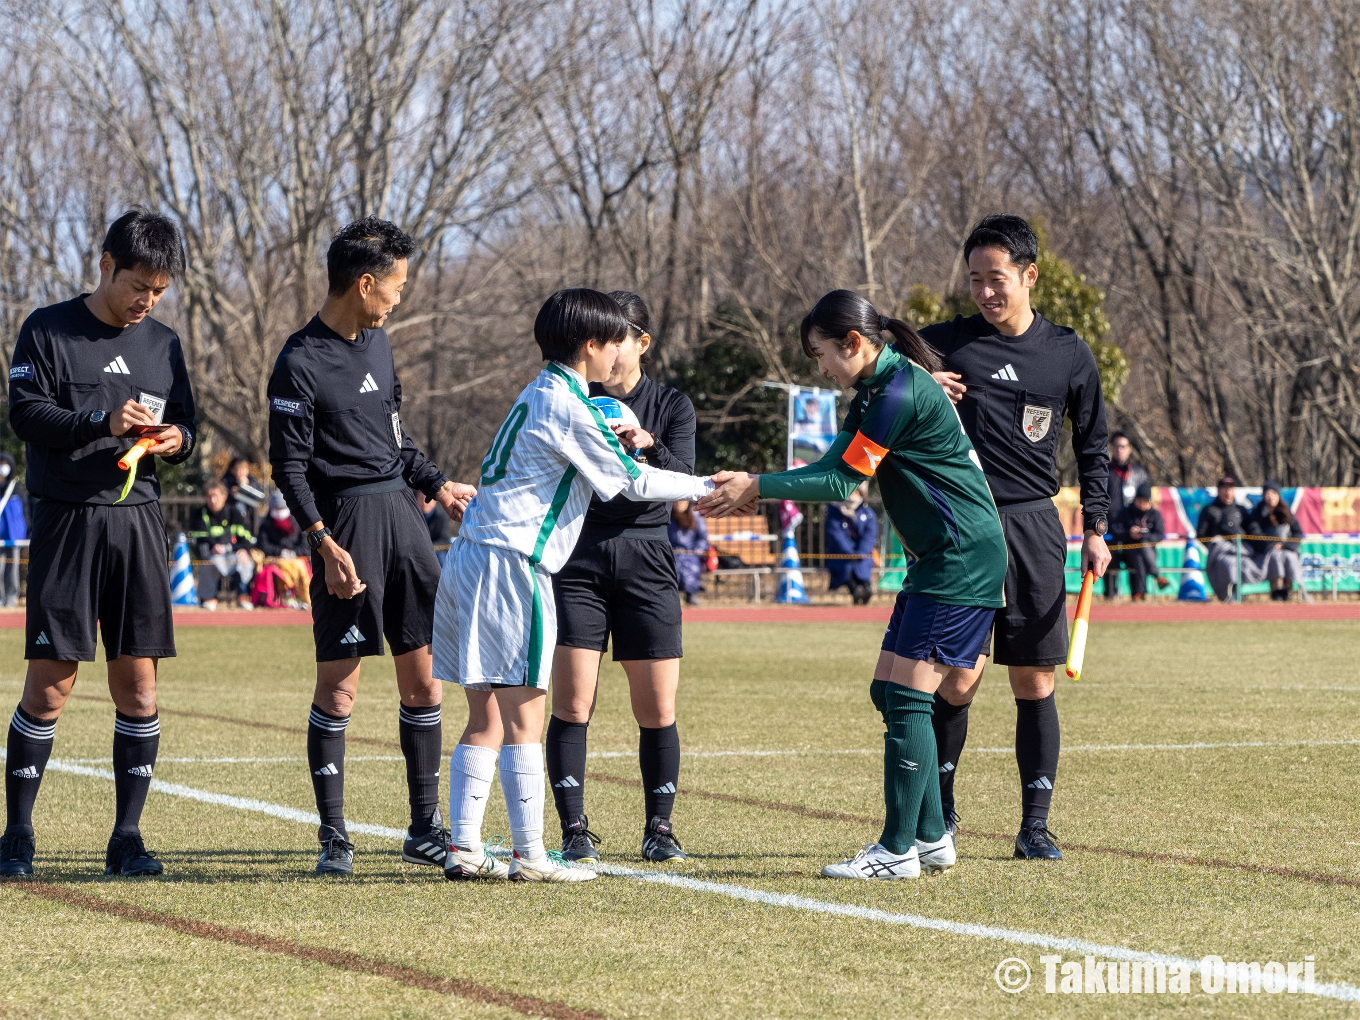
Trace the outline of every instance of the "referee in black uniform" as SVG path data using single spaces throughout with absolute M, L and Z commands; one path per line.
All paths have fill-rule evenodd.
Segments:
M 194 403 L 178 335 L 149 315 L 185 262 L 180 236 L 171 221 L 138 208 L 117 219 L 107 231 L 99 264 L 100 281 L 94 292 L 34 311 L 24 322 L 12 357 L 9 380 L 10 424 L 26 445 L 27 486 L 34 499 L 27 594 L 26 639 L 27 672 L 22 700 L 10 720 L 6 763 L 6 829 L 0 840 L 0 876 L 30 877 L 35 844 L 31 813 L 52 747 L 57 720 L 74 684 L 79 662 L 95 660 L 97 627 L 101 630 L 115 715 L 112 757 L 115 786 L 115 820 L 106 855 L 105 874 L 132 876 L 161 875 L 163 867 L 145 847 L 138 827 L 159 747 L 156 677 L 158 659 L 175 655 L 166 539 L 153 456 L 174 464 L 189 458 L 194 446 Z M 155 439 L 124 496 L 128 473 L 117 467 L 118 458 L 140 438 Z
M 1016 754 L 1021 784 L 1022 821 L 1015 848 L 1016 858 L 1062 859 L 1047 823 L 1058 763 L 1060 736 L 1054 693 L 1056 666 L 1067 660 L 1066 535 L 1052 498 L 1060 491 L 1055 462 L 1064 417 L 1070 418 L 1080 481 L 1085 534 L 1081 557 L 1083 574 L 1089 566 L 1102 577 L 1111 559 L 1104 540 L 1108 510 L 1107 424 L 1099 375 L 1093 353 L 1073 330 L 1053 324 L 1031 309 L 1029 293 L 1037 280 L 1038 240 L 1029 225 L 1017 216 L 997 215 L 986 217 L 967 238 L 964 248 L 977 315 L 927 327 L 920 333 L 941 355 L 945 370 L 935 376 L 956 403 L 961 420 L 978 454 L 1001 517 L 1009 554 L 1005 588 L 1006 608 L 996 614 L 994 661 L 1007 666 L 1017 708 Z M 978 677 L 966 688 L 946 682 L 934 697 L 934 725 L 939 751 L 942 801 L 951 832 L 956 828 L 952 786 L 966 737 L 968 706 L 974 696 Z
M 644 787 L 643 856 L 652 862 L 686 858 L 670 822 L 678 783 L 681 752 L 675 713 L 681 643 L 681 610 L 675 561 L 668 537 L 669 503 L 636 503 L 621 496 L 604 503 L 592 496 L 581 536 L 569 560 L 553 581 L 559 627 L 552 676 L 553 708 L 547 731 L 546 766 L 563 832 L 562 856 L 570 861 L 599 859 L 585 813 L 586 733 L 594 709 L 600 662 L 613 634 L 613 659 L 622 663 L 629 682 L 633 712 L 639 727 L 639 761 Z M 651 342 L 649 312 L 640 296 L 618 290 L 608 295 L 621 305 L 630 327 L 609 382 L 590 384 L 591 398 L 612 396 L 633 411 L 641 426 L 616 429 L 622 443 L 657 468 L 692 474 L 695 457 L 696 414 L 689 398 L 648 378 L 642 371 Z
M 312 612 L 318 669 L 306 748 L 321 822 L 318 874 L 352 874 L 353 854 L 343 815 L 345 732 L 357 692 L 361 656 L 383 654 L 385 636 L 394 656 L 400 700 L 399 735 L 406 766 L 412 820 L 401 856 L 412 863 L 442 866 L 448 840 L 438 809 L 442 684 L 432 678 L 431 650 L 434 598 L 441 571 L 412 489 L 420 490 L 457 520 L 476 490 L 449 481 L 401 429 L 401 392 L 388 336 L 381 326 L 400 299 L 416 243 L 392 223 L 370 217 L 340 229 L 327 252 L 329 292 L 319 314 L 286 341 L 270 378 L 270 455 L 273 477 L 313 548 Z

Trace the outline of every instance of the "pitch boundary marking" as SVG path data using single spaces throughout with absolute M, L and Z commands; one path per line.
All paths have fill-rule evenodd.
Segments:
M 765 905 L 921 929 L 1040 948 L 1093 955 L 1113 960 L 1170 965 L 1189 966 L 1193 974 L 1201 972 L 1198 960 L 1104 944 L 1095 941 L 881 910 L 874 908 L 818 900 L 794 894 L 779 894 L 744 886 L 710 882 L 679 875 L 606 865 L 598 867 L 603 874 Z M 239 797 L 153 779 L 150 788 L 155 792 L 310 825 L 319 825 L 318 814 L 251 798 Z M 1360 1003 L 1360 987 L 1339 981 L 1316 983 L 1311 993 L 1319 997 Z M 54 771 L 113 781 L 113 772 L 53 759 L 46 767 Z M 352 832 L 404 841 L 405 829 L 346 821 Z

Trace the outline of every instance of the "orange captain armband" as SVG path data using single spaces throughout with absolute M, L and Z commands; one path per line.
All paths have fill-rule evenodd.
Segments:
M 876 443 L 864 436 L 862 432 L 857 432 L 842 456 L 844 463 L 863 476 L 872 478 L 883 458 L 890 452 L 887 448 Z

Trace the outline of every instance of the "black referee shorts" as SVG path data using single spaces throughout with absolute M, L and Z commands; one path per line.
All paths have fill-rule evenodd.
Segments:
M 606 651 L 613 634 L 613 660 L 618 661 L 682 658 L 681 609 L 674 555 L 661 527 L 659 537 L 643 538 L 631 537 L 624 528 L 586 528 L 569 561 L 553 579 L 558 624 L 557 645 Z M 633 536 L 645 529 L 632 529 Z
M 383 654 L 385 637 L 393 655 L 401 655 L 432 643 L 434 601 L 441 571 L 426 524 L 418 509 L 414 494 L 403 483 L 397 488 L 318 500 L 318 508 L 338 545 L 348 552 L 366 589 L 350 600 L 341 599 L 329 593 L 325 580 L 325 563 L 319 553 L 312 554 L 313 576 L 310 587 L 317 662 Z
M 998 507 L 1008 551 L 1008 563 L 1004 586 L 1006 606 L 997 611 L 994 633 L 995 662 L 1002 665 L 1040 667 L 1054 666 L 1066 662 L 1068 639 L 1065 570 L 1068 540 L 1056 507 L 1049 499 Z
M 124 655 L 161 658 L 175 655 L 168 562 L 168 546 L 160 506 L 157 501 L 129 506 L 84 505 L 41 499 L 34 501 L 27 592 L 25 659 L 93 662 L 96 649 L 96 628 L 101 629 L 106 659 L 112 660 Z

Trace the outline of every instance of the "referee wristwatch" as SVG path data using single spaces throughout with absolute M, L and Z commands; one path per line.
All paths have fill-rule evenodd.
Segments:
M 1093 517 L 1089 525 L 1089 529 L 1099 536 L 1105 536 L 1107 532 L 1107 521 L 1105 517 Z
M 319 551 L 324 539 L 332 535 L 331 531 L 328 527 L 324 527 L 315 531 L 305 532 L 309 545 L 313 551 Z

